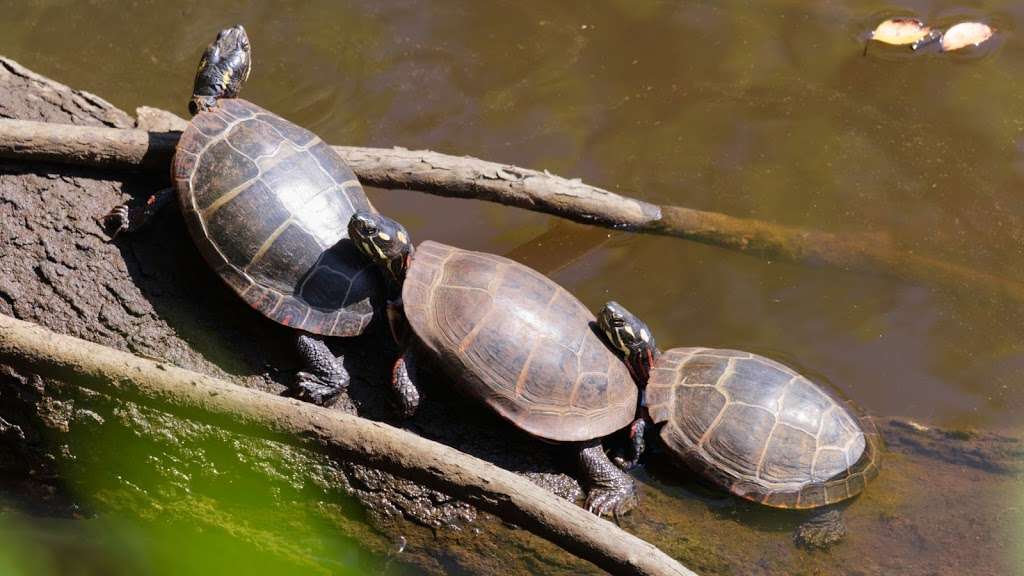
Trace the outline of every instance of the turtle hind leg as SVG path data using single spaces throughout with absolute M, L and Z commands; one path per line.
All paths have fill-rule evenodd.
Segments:
M 306 333 L 299 332 L 296 338 L 296 348 L 304 363 L 304 370 L 297 373 L 294 394 L 299 399 L 323 406 L 336 398 L 338 394 L 347 388 L 350 378 L 343 365 L 341 357 L 335 357 L 322 338 Z
M 847 535 L 847 530 L 842 518 L 842 512 L 838 508 L 828 507 L 816 512 L 803 523 L 796 528 L 793 537 L 797 546 L 807 549 L 826 549 L 843 539 Z
M 422 399 L 422 394 L 416 382 L 415 361 L 413 351 L 406 349 L 394 364 L 391 382 L 398 411 L 403 418 L 409 418 L 415 414 Z
M 156 213 L 174 198 L 174 188 L 169 187 L 152 194 L 143 206 L 131 208 L 127 205 L 118 205 L 100 219 L 105 230 L 110 230 L 111 240 L 123 232 L 131 233 L 145 226 Z
M 612 463 L 604 452 L 600 439 L 579 444 L 578 458 L 587 489 L 586 509 L 600 516 L 610 514 L 617 518 L 634 508 L 639 500 L 636 485 L 632 478 Z

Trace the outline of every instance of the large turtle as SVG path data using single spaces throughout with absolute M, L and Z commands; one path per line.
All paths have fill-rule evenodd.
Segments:
M 641 416 L 630 429 L 634 453 L 630 459 L 616 459 L 625 469 L 635 465 L 643 449 L 646 424 L 659 425 L 662 444 L 679 461 L 737 496 L 772 507 L 792 509 L 821 508 L 794 534 L 798 544 L 810 547 L 826 547 L 846 534 L 838 509 L 833 505 L 857 495 L 879 471 L 881 440 L 872 421 L 789 367 L 759 355 L 733 350 L 702 348 L 677 348 L 660 352 L 647 325 L 616 302 L 608 302 L 598 314 L 598 323 L 609 342 L 621 352 L 628 367 L 642 391 Z
M 547 441 L 575 443 L 587 490 L 587 508 L 599 515 L 624 513 L 636 504 L 636 488 L 631 478 L 611 463 L 602 448 L 601 437 L 626 427 L 635 415 L 638 391 L 627 370 L 596 332 L 595 318 L 575 297 L 542 274 L 509 259 L 428 241 L 414 249 L 406 229 L 394 221 L 372 212 L 356 212 L 348 233 L 368 258 L 380 265 L 391 289 L 388 311 L 396 341 L 404 350 L 394 367 L 392 383 L 404 416 L 413 415 L 421 398 L 416 382 L 415 359 L 421 354 L 441 367 L 464 393 L 482 402 L 511 423 L 534 436 Z
M 296 344 L 307 368 L 298 374 L 298 395 L 321 404 L 347 385 L 349 377 L 340 360 L 331 353 L 321 336 L 353 336 L 362 333 L 381 306 L 383 286 L 375 269 L 363 259 L 347 237 L 347 223 L 355 210 L 373 211 L 355 175 L 332 148 L 314 134 L 258 106 L 236 97 L 250 72 L 250 44 L 242 25 L 222 30 L 201 58 L 189 107 L 194 116 L 178 142 L 171 169 L 174 186 L 156 193 L 143 208 L 117 207 L 103 219 L 116 233 L 138 229 L 174 195 L 175 189 L 188 229 L 203 258 L 245 302 L 272 320 L 296 329 Z

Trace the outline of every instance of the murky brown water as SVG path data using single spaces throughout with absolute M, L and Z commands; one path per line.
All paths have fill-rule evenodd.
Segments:
M 1017 30 L 1024 19 L 1024 3 L 995 0 L 970 10 L 952 2 L 675 2 L 541 2 L 302 1 L 231 7 L 204 2 L 0 2 L 0 52 L 65 83 L 92 91 L 128 110 L 145 103 L 183 113 L 198 55 L 218 28 L 243 22 L 254 44 L 254 70 L 244 96 L 340 144 L 421 147 L 544 169 L 642 198 L 828 231 L 886 235 L 904 248 L 1024 282 L 1024 48 Z M 545 270 L 594 308 L 613 297 L 648 320 L 662 346 L 705 345 L 749 349 L 778 358 L 830 384 L 875 414 L 906 416 L 938 424 L 987 428 L 1020 427 L 1024 411 L 1024 314 L 1020 302 L 1000 300 L 968 286 L 942 290 L 867 276 L 774 263 L 680 240 L 597 231 L 497 205 L 375 190 L 377 207 L 404 222 L 415 237 L 503 253 Z M 862 57 L 864 35 L 881 19 L 898 14 L 914 15 L 938 26 L 976 17 L 997 26 L 999 35 L 986 48 L 957 54 L 917 54 L 876 46 Z M 884 474 L 871 494 L 882 500 L 899 480 Z M 790 554 L 785 538 L 775 533 L 765 549 Z M 656 484 L 657 499 L 677 490 Z M 693 514 L 715 515 L 705 502 Z M 992 492 L 981 482 L 974 493 Z M 864 530 L 882 530 L 865 520 Z

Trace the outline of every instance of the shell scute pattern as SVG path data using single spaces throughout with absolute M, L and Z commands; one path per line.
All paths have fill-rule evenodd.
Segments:
M 772 413 L 780 411 L 780 404 L 786 383 L 793 378 L 792 374 L 769 366 L 759 366 L 744 362 L 721 363 L 718 359 L 714 358 L 699 359 L 695 358 L 689 362 L 718 362 L 723 366 L 730 366 L 732 373 L 728 378 L 723 379 L 721 387 L 729 396 L 732 401 L 760 407 Z M 698 376 L 694 378 L 701 381 L 711 381 Z M 690 371 L 688 362 L 686 370 L 688 375 Z
M 533 435 L 556 441 L 578 441 L 604 436 L 627 425 L 633 419 L 638 391 L 626 369 L 593 329 L 594 317 L 577 299 L 546 277 L 509 259 L 424 241 L 416 251 L 402 288 L 406 317 L 426 349 L 470 395 L 484 401 L 504 417 Z
M 348 337 L 362 332 L 380 307 L 381 284 L 378 274 L 347 238 L 347 223 L 355 209 L 372 209 L 353 173 L 333 150 L 308 131 L 241 99 L 221 100 L 214 109 L 198 114 L 180 138 L 171 172 L 187 225 L 204 259 L 247 303 L 279 323 L 318 334 Z
M 805 378 L 780 363 L 745 352 L 696 348 L 682 348 L 665 351 L 651 372 L 646 395 L 648 415 L 657 423 L 665 422 L 661 435 L 666 445 L 691 466 L 738 495 L 771 506 L 787 508 L 809 508 L 833 503 L 856 495 L 879 470 L 880 437 L 869 417 L 857 417 L 850 409 Z
M 267 113 L 266 111 L 243 100 L 234 99 L 219 100 L 219 107 L 222 113 L 229 118 L 240 120 L 251 118 L 260 113 L 264 113 L 277 118 L 277 116 Z
M 224 114 L 201 114 L 194 117 L 190 127 L 194 128 L 203 135 L 210 138 L 214 138 L 223 133 L 226 128 L 231 124 L 233 118 L 229 117 L 226 118 Z
M 268 124 L 278 131 L 283 137 L 299 147 L 304 147 L 320 139 L 316 135 L 274 114 L 262 110 L 254 115 L 254 117 Z
M 278 151 L 285 141 L 279 132 L 265 122 L 244 122 L 237 125 L 231 132 L 226 141 L 248 159 L 257 162 L 262 158 L 272 156 Z
M 717 420 L 706 431 L 700 441 L 700 445 L 714 461 L 721 463 L 731 469 L 742 469 L 750 465 L 750 456 L 763 453 L 766 428 L 770 434 L 776 418 L 764 409 L 741 404 L 727 403 L 717 416 Z M 728 424 L 733 421 L 739 421 L 750 427 L 750 433 L 736 435 Z

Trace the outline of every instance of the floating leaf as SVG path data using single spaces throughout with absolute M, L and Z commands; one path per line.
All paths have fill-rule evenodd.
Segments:
M 963 48 L 972 45 L 978 45 L 992 37 L 995 30 L 987 25 L 982 23 L 972 22 L 962 22 L 953 26 L 946 31 L 942 38 L 941 43 L 942 50 L 947 52 Z
M 917 19 L 907 18 L 894 18 L 882 22 L 871 34 L 871 39 L 881 42 L 894 45 L 913 44 L 930 35 L 933 30 Z

